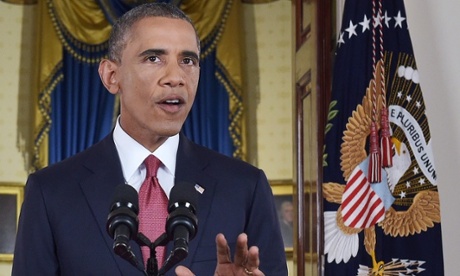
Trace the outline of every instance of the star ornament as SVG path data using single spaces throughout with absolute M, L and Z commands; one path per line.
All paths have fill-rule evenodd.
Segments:
M 401 12 L 399 10 L 398 13 L 396 17 L 394 17 L 395 21 L 395 26 L 394 24 L 395 29 L 397 27 L 402 28 L 402 22 L 407 18 L 405 18 L 401 16 Z
M 362 32 L 363 34 L 366 30 L 370 30 L 370 18 L 369 20 L 365 14 L 364 17 L 363 21 L 358 24 L 362 26 Z
M 348 32 L 348 38 L 350 39 L 353 35 L 357 36 L 356 30 L 357 24 L 354 25 L 352 21 L 350 19 L 349 26 L 345 31 Z
M 352 20 L 350 20 L 347 27 L 341 32 L 337 42 L 339 46 L 342 44 L 346 43 L 343 36 L 344 33 L 348 33 L 348 40 L 355 36 L 359 35 L 356 30 L 359 24 L 361 27 L 361 33 L 359 34 L 364 34 L 368 30 L 370 30 L 371 23 L 374 28 L 384 25 L 386 29 L 396 28 L 403 28 L 403 22 L 407 19 L 401 15 L 401 11 L 398 11 L 396 16 L 389 15 L 386 10 L 384 16 L 378 15 L 375 17 L 367 18 L 367 15 L 364 14 L 362 21 L 355 25 Z M 396 21 L 392 27 L 392 20 Z

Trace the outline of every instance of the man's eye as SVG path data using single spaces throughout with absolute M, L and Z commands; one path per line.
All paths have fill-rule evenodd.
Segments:
M 194 59 L 190 58 L 184 58 L 183 61 L 184 64 L 191 65 L 195 65 L 197 63 Z
M 159 60 L 160 59 L 156 56 L 149 56 L 147 59 L 148 61 L 153 62 L 158 62 Z

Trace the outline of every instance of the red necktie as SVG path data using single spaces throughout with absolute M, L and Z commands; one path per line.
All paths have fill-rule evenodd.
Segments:
M 162 234 L 165 232 L 165 227 L 166 219 L 168 214 L 167 210 L 168 200 L 164 192 L 159 183 L 157 176 L 157 171 L 161 164 L 161 161 L 153 155 L 149 155 L 144 161 L 147 170 L 146 177 L 140 189 L 139 194 L 139 232 L 141 232 L 153 242 Z M 156 248 L 156 255 L 159 267 L 163 264 L 164 259 L 165 247 L 161 246 Z M 147 264 L 147 261 L 150 256 L 150 249 L 146 246 L 141 246 L 144 264 Z

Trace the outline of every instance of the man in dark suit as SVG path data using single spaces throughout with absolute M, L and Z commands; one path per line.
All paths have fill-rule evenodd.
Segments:
M 185 180 L 195 186 L 200 192 L 197 210 L 198 230 L 195 238 L 190 241 L 188 257 L 176 268 L 169 271 L 166 275 L 265 275 L 287 275 L 286 260 L 272 193 L 265 175 L 262 171 L 244 162 L 227 157 L 195 144 L 179 132 L 192 106 L 198 85 L 200 48 L 198 36 L 190 20 L 177 7 L 161 4 L 147 4 L 134 9 L 125 14 L 114 27 L 109 43 L 109 58 L 100 62 L 99 72 L 102 81 L 109 92 L 120 96 L 121 112 L 113 132 L 100 142 L 86 150 L 61 162 L 31 174 L 28 179 L 18 230 L 13 266 L 13 275 L 141 275 L 145 273 L 112 252 L 113 240 L 106 231 L 107 217 L 113 193 L 117 185 L 132 185 L 138 192 L 147 172 L 143 160 L 150 155 L 155 155 L 162 163 L 157 175 L 162 189 L 168 196 L 175 179 Z M 137 257 L 142 256 L 139 245 L 131 241 L 132 250 Z M 173 250 L 171 241 L 166 248 L 166 252 Z

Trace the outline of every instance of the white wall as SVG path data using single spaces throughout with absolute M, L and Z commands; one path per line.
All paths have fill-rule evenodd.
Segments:
M 459 213 L 460 209 L 460 166 L 460 76 L 460 56 L 459 52 L 460 44 L 460 2 L 456 0 L 433 1 L 429 0 L 405 0 L 408 23 L 418 69 L 421 77 L 421 86 L 427 108 L 427 114 L 431 131 L 434 155 L 438 178 L 438 188 L 440 192 L 444 256 L 445 275 L 458 275 L 457 257 L 460 253 L 460 236 L 458 232 L 460 225 Z

